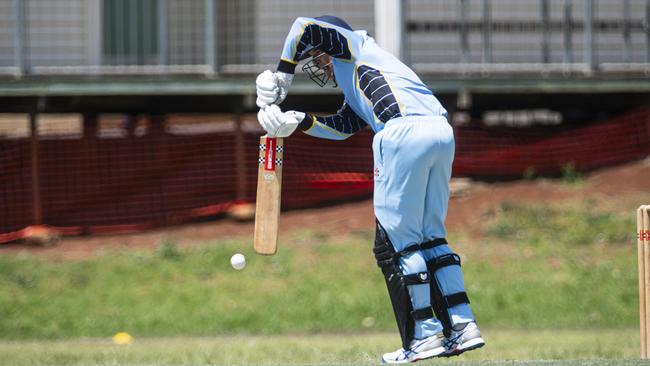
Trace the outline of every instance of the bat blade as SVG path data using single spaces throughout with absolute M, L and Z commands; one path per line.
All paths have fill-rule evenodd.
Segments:
M 281 199 L 282 170 L 283 160 L 283 138 L 273 138 L 260 136 L 258 167 L 258 175 L 255 220 L 254 243 L 254 251 L 259 254 L 268 255 L 276 254 L 279 226 Z

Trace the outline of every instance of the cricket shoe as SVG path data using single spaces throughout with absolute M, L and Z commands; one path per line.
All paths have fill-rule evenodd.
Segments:
M 476 323 L 472 321 L 473 322 L 466 323 L 463 328 L 458 330 L 452 329 L 450 337 L 444 340 L 444 345 L 446 349 L 444 356 L 450 357 L 459 355 L 464 352 L 482 347 L 485 343 L 483 339 Z
M 382 357 L 382 363 L 408 363 L 444 355 L 446 349 L 443 344 L 444 334 L 440 333 L 420 340 L 413 340 L 410 345 L 410 350 L 405 350 L 402 348 L 396 351 L 384 354 Z

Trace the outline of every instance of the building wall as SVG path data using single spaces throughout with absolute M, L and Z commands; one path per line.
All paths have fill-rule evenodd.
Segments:
M 88 55 L 86 47 L 87 23 L 86 25 L 87 2 L 83 0 L 50 0 L 48 1 L 27 1 L 26 6 L 27 30 L 29 66 L 74 66 L 87 64 Z
M 15 54 L 14 49 L 15 23 L 15 18 L 13 15 L 15 11 L 13 1 L 1 0 L 0 3 L 0 67 L 8 67 L 13 66 Z
M 26 15 L 26 67 L 49 67 L 111 64 L 110 65 L 158 64 L 162 60 L 173 65 L 203 65 L 210 59 L 206 53 L 206 0 L 164 0 L 166 18 L 165 57 L 114 57 L 110 60 L 102 59 L 102 0 L 24 0 Z M 321 0 L 314 2 L 299 0 L 215 0 L 215 32 L 217 63 L 228 65 L 271 65 L 276 63 L 285 36 L 295 18 L 299 16 L 337 15 L 347 20 L 353 27 L 374 33 L 374 0 Z M 491 61 L 497 63 L 585 62 L 585 42 L 583 28 L 585 0 L 572 0 L 571 50 L 565 50 L 564 17 L 564 1 L 556 0 L 548 1 L 550 34 L 544 39 L 541 0 L 491 0 Z M 458 63 L 464 60 L 474 63 L 487 62 L 484 41 L 483 0 L 467 0 L 467 47 L 464 54 L 461 39 L 461 0 L 404 0 L 407 31 L 405 37 L 405 59 L 411 63 Z M 646 0 L 594 0 L 595 55 L 596 62 L 648 62 Z M 16 0 L 0 0 L 0 67 L 15 66 Z M 626 18 L 624 4 L 629 4 L 629 42 L 625 43 L 623 22 Z M 158 22 L 156 15 L 150 17 L 148 22 Z M 128 7 L 134 6 L 135 2 L 128 2 Z M 140 29 L 136 22 L 131 26 Z
M 491 22 L 497 24 L 497 30 L 492 32 L 492 61 L 498 63 L 539 63 L 544 62 L 542 49 L 543 37 L 541 26 L 542 1 L 500 0 L 491 0 Z M 624 55 L 626 51 L 621 24 L 624 19 L 624 0 L 594 0 L 594 21 L 603 23 L 608 28 L 598 31 L 594 38 L 595 58 L 600 62 L 646 62 L 647 46 L 643 26 L 645 20 L 646 0 L 629 0 L 629 19 L 636 26 L 631 32 L 630 54 L 628 60 Z M 462 52 L 460 34 L 457 29 L 434 29 L 427 31 L 419 30 L 407 36 L 407 50 L 410 50 L 410 61 L 414 63 L 455 63 L 462 60 Z M 461 21 L 460 0 L 406 0 L 405 5 L 406 22 L 422 26 L 426 24 L 447 24 L 452 27 Z M 483 62 L 483 32 L 480 26 L 483 20 L 483 0 L 469 0 L 467 4 L 467 18 L 471 25 L 468 32 L 469 54 L 469 62 Z M 549 19 L 552 24 L 549 42 L 549 62 L 563 62 L 565 57 L 564 40 L 564 31 L 560 28 L 564 18 L 564 1 L 552 0 L 548 1 Z M 583 25 L 585 10 L 585 0 L 572 0 L 571 5 L 571 18 L 575 29 L 572 33 L 570 56 L 573 62 L 584 62 L 584 40 Z M 522 25 L 512 30 L 513 24 Z
M 256 31 L 257 49 L 256 63 L 263 64 L 273 64 L 277 63 L 286 36 L 295 18 L 301 16 L 316 17 L 320 15 L 335 15 L 342 18 L 355 29 L 366 29 L 372 34 L 374 30 L 374 0 L 359 0 L 355 1 L 333 0 L 325 0 L 314 2 L 307 2 L 299 0 L 261 0 L 256 2 Z
M 205 1 L 171 0 L 167 0 L 167 20 L 168 34 L 167 38 L 168 42 L 168 59 L 170 64 L 179 65 L 188 65 L 204 64 L 206 60 L 205 50 L 205 41 L 206 37 L 205 30 L 206 19 L 205 8 Z

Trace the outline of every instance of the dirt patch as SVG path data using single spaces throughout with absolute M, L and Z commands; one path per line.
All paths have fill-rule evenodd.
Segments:
M 626 202 L 621 209 L 633 212 L 634 207 L 644 203 L 650 204 L 650 158 L 589 173 L 580 183 L 569 185 L 558 179 L 540 179 L 532 181 L 518 181 L 493 183 L 473 182 L 461 194 L 451 197 L 446 225 L 450 231 L 466 231 L 479 238 L 482 234 L 480 222 L 483 213 L 506 202 L 554 202 L 569 200 L 593 199 L 607 201 Z M 238 222 L 228 219 L 221 219 L 210 222 L 197 223 L 158 229 L 135 234 L 63 238 L 56 247 L 44 248 L 27 246 L 23 244 L 8 244 L 0 246 L 0 254 L 14 254 L 26 251 L 63 259 L 82 259 L 104 249 L 125 248 L 156 248 L 164 239 L 171 239 L 179 245 L 185 246 L 228 237 L 239 237 L 252 242 L 253 222 Z M 283 212 L 281 222 L 281 232 L 286 233 L 297 230 L 310 229 L 327 232 L 334 235 L 341 235 L 358 231 L 372 230 L 374 226 L 374 217 L 371 199 L 333 206 Z

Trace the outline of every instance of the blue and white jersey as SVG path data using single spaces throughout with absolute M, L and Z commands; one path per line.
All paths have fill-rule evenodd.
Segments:
M 302 122 L 311 125 L 304 131 L 309 135 L 330 139 L 345 139 L 364 127 L 368 124 L 375 133 L 383 129 L 386 122 L 394 118 L 414 116 L 447 116 L 447 112 L 431 92 L 413 71 L 394 56 L 377 45 L 373 38 L 365 31 L 353 31 L 313 18 L 301 17 L 296 19 L 285 41 L 278 70 L 284 72 L 293 74 L 299 61 L 305 58 L 306 54 L 310 49 L 315 48 L 332 56 L 334 76 L 345 97 L 344 106 L 334 115 L 326 117 L 306 116 L 311 120 Z

